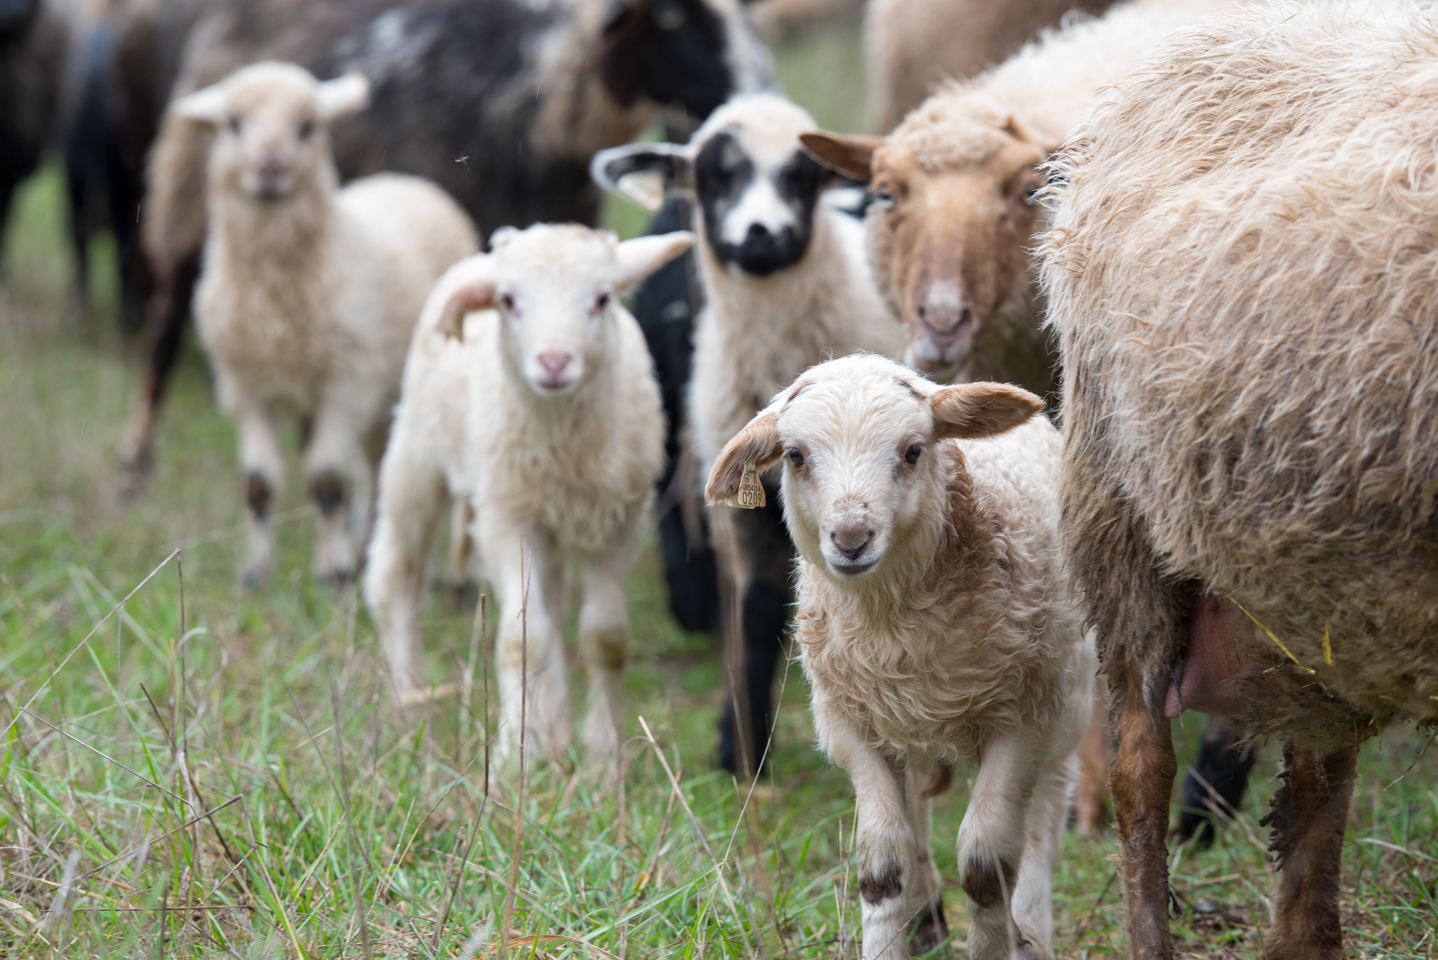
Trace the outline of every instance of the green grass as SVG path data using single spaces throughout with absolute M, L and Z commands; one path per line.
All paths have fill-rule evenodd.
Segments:
M 308 576 L 311 515 L 294 484 L 283 497 L 278 574 L 266 594 L 245 594 L 236 585 L 241 505 L 232 426 L 214 410 L 202 357 L 187 353 L 162 420 L 155 481 L 142 499 L 122 500 L 113 451 L 137 376 L 129 346 L 114 335 L 114 282 L 101 284 L 95 316 L 82 318 L 70 307 L 58 173 L 52 168 L 27 186 L 13 221 L 0 301 L 0 685 L 5 705 L 0 752 L 0 956 L 452 957 L 857 957 L 858 916 L 851 865 L 853 806 L 846 777 L 815 751 L 798 668 L 786 675 L 772 770 L 754 794 L 713 768 L 720 670 L 716 638 L 681 632 L 668 616 L 655 551 L 646 551 L 628 588 L 634 635 L 628 680 L 630 760 L 620 783 L 575 757 L 484 793 L 482 686 L 406 718 L 392 709 L 373 628 L 354 590 L 338 594 Z M 1436 957 L 1435 879 L 1438 875 L 1438 763 L 1420 738 L 1392 730 L 1365 750 L 1345 847 L 1343 889 L 1351 952 L 1366 957 Z M 1258 818 L 1274 788 L 1273 746 L 1266 746 L 1249 802 L 1213 851 L 1172 853 L 1183 956 L 1258 958 L 1270 880 Z M 1056 952 L 1065 957 L 1120 957 L 1124 945 L 1112 837 L 1069 838 L 1055 878 Z M 851 27 L 781 47 L 781 76 L 824 125 L 858 129 L 863 85 L 844 81 L 859 63 Z M 424 615 L 429 676 L 440 680 L 483 675 L 471 642 L 471 611 L 437 588 Z M 967 795 L 962 775 L 936 809 L 935 840 L 955 939 L 939 953 L 962 957 L 963 897 L 955 882 L 953 842 Z M 1175 727 L 1185 758 L 1202 730 L 1197 717 Z M 577 656 L 571 685 L 583 689 Z

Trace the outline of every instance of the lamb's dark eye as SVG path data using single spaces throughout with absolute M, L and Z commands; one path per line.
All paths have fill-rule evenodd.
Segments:
M 306 119 L 299 124 L 298 135 L 301 140 L 307 140 L 313 134 L 315 127 L 314 120 Z
M 238 115 L 231 115 L 228 120 L 228 125 L 231 131 L 235 134 L 240 134 L 243 124 L 243 119 Z
M 904 456 L 904 460 L 910 464 L 916 463 L 923 451 L 923 447 L 918 444 L 913 444 L 907 450 Z
M 511 312 L 515 310 L 516 304 L 512 295 L 508 294 L 502 294 L 499 299 L 501 305 L 504 310 Z
M 607 293 L 602 293 L 596 298 L 595 305 L 595 312 L 601 312 L 606 309 L 610 301 L 610 295 Z
M 891 188 L 887 186 L 879 186 L 870 191 L 868 198 L 870 202 L 885 210 L 891 210 L 894 206 L 894 199 Z
M 787 453 L 788 458 L 795 467 L 802 467 L 805 461 L 803 453 L 797 449 L 790 449 Z

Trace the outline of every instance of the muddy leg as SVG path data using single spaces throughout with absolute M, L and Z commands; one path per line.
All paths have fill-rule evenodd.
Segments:
M 1122 871 L 1131 957 L 1135 960 L 1170 960 L 1173 952 L 1167 910 L 1169 898 L 1166 839 L 1170 801 L 1176 770 L 1170 723 L 1157 702 L 1146 703 L 1144 680 L 1137 666 L 1128 667 L 1119 722 L 1119 750 L 1111 774 L 1115 815 L 1123 851 Z
M 1273 827 L 1270 849 L 1276 855 L 1280 869 L 1275 900 L 1275 921 L 1264 946 L 1266 960 L 1341 960 L 1343 935 L 1338 907 L 1342 841 L 1355 779 L 1357 748 L 1343 748 L 1321 756 L 1286 743 L 1284 754 L 1283 783 L 1275 795 L 1270 812 L 1260 823 Z

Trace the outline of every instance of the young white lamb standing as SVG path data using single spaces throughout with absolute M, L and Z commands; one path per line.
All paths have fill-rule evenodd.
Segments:
M 459 262 L 437 283 L 424 308 L 407 360 L 394 434 L 381 468 L 379 516 L 365 580 L 366 597 L 377 622 L 400 703 L 422 694 L 424 684 L 418 618 L 426 561 L 436 521 L 452 497 L 468 502 L 482 575 L 498 597 L 502 620 L 496 647 L 501 716 L 495 758 L 501 764 L 516 755 L 523 708 L 527 753 L 559 758 L 570 744 L 571 722 L 561 636 L 565 574 L 576 565 L 583 596 L 578 639 L 590 678 L 591 707 L 583 738 L 593 756 L 616 758 L 625 733 L 621 682 L 629 632 L 623 585 L 641 546 L 656 479 L 664 464 L 664 425 L 659 392 L 642 332 L 617 297 L 691 245 L 692 234 L 682 232 L 618 242 L 612 234 L 574 225 L 536 225 L 525 230 L 501 229 L 491 238 L 491 252 Z
M 214 126 L 217 134 L 209 162 L 207 201 L 210 219 L 203 274 L 194 300 L 198 331 L 213 366 L 221 406 L 238 424 L 250 533 L 245 583 L 258 586 L 271 566 L 275 540 L 269 512 L 283 480 L 284 462 L 277 426 L 282 415 L 297 416 L 305 427 L 304 473 L 320 514 L 314 565 L 317 575 L 343 582 L 356 574 L 370 526 L 374 469 L 383 447 L 410 334 L 427 291 L 448 265 L 474 252 L 478 243 L 468 216 L 438 188 L 416 177 L 378 174 L 338 190 L 328 127 L 367 104 L 369 82 L 357 73 L 322 83 L 292 64 L 268 62 L 245 67 L 218 84 L 181 98 L 171 106 L 175 114 Z
M 930 800 L 959 761 L 978 764 L 958 843 L 959 869 L 971 910 L 970 958 L 1052 957 L 1051 874 L 1077 768 L 1076 749 L 1090 718 L 1095 657 L 1070 601 L 1058 532 L 1059 435 L 1039 412 L 1041 401 L 1019 388 L 987 382 L 939 387 L 890 360 L 858 354 L 810 368 L 728 443 L 710 474 L 706 495 L 712 503 L 735 497 L 747 467 L 761 470 L 781 460 L 784 518 L 800 554 L 798 638 L 820 746 L 852 776 L 857 798 L 857 840 L 864 960 L 899 960 L 907 955 L 906 926 L 917 917 L 916 945 L 928 949 L 944 936 L 939 878 L 930 853 Z M 938 774 L 937 789 L 922 784 L 925 771 Z

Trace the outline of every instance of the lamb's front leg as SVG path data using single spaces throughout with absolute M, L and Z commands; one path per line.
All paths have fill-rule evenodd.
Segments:
M 247 508 L 248 556 L 242 571 L 243 584 L 250 589 L 256 589 L 263 585 L 269 574 L 273 562 L 274 544 L 272 510 L 281 490 L 284 472 L 284 458 L 277 430 L 270 413 L 257 403 L 241 405 L 236 417 L 239 436 L 240 458 L 244 479 L 244 494 Z
M 500 712 L 494 755 L 495 766 L 502 767 L 519 757 L 520 729 L 524 730 L 523 762 L 527 764 L 537 755 L 558 761 L 567 751 L 573 734 L 561 637 L 546 596 L 547 566 L 542 538 L 511 529 L 501 534 L 488 529 L 480 539 L 481 555 L 500 600 L 500 621 L 495 656 L 499 690 Z
M 915 834 L 905 795 L 905 773 L 864 742 L 859 734 L 840 723 L 832 724 L 825 739 L 830 754 L 850 774 L 856 794 L 857 822 L 856 848 L 862 927 L 862 960 L 903 960 L 908 956 L 907 941 L 908 925 L 915 911 L 911 905 L 916 890 L 928 879 L 918 871 Z
M 623 672 L 626 660 L 629 631 L 624 585 L 628 564 L 586 564 L 582 570 L 583 602 L 579 619 L 579 644 L 588 673 L 589 705 L 581 741 L 586 755 L 597 760 L 613 763 L 619 761 L 626 731 L 623 689 Z
M 1026 836 L 1025 829 L 1029 808 L 1040 770 L 1035 749 L 1017 736 L 995 737 L 984 744 L 969 803 L 958 834 L 958 861 L 962 886 L 968 898 L 971 920 L 968 941 L 970 960 L 1008 960 L 1016 951 L 1020 957 L 1043 955 L 1019 952 L 1026 949 L 1026 939 L 1012 920 L 1011 905 L 1018 881 Z
M 373 495 L 373 471 L 362 441 L 362 431 L 351 419 L 354 412 L 334 402 L 325 404 L 316 416 L 311 439 L 304 456 L 307 482 L 319 513 L 313 567 L 316 577 L 344 585 L 358 573 L 369 525 Z

